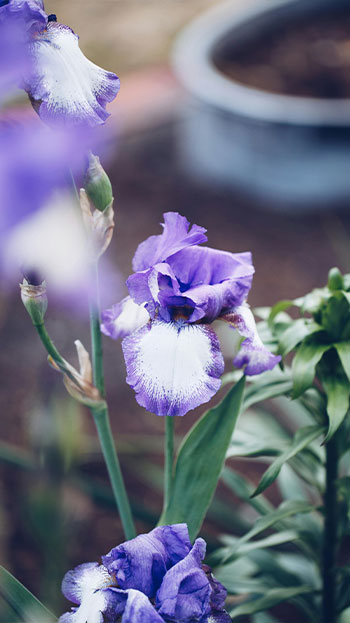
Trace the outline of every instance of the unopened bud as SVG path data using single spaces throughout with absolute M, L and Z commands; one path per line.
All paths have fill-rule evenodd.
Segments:
M 329 290 L 333 291 L 340 290 L 344 289 L 344 282 L 343 277 L 341 273 L 337 267 L 333 267 L 329 272 L 328 277 L 328 286 Z
M 27 311 L 31 318 L 34 325 L 39 325 L 43 323 L 48 304 L 48 300 L 46 294 L 46 285 L 44 281 L 39 285 L 33 285 L 24 278 L 23 282 L 20 286 L 21 290 L 21 299 Z
M 98 157 L 91 153 L 89 154 L 89 163 L 85 179 L 85 190 L 94 208 L 103 213 L 111 204 L 113 200 L 113 195 L 111 183 L 108 176 L 102 166 Z

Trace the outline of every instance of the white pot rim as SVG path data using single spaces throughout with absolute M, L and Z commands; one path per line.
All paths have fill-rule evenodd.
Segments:
M 225 113 L 247 117 L 260 121 L 294 125 L 323 126 L 350 126 L 350 99 L 326 99 L 277 94 L 244 85 L 226 76 L 217 69 L 213 62 L 213 51 L 219 42 L 229 33 L 239 29 L 241 25 L 266 13 L 284 7 L 294 8 L 307 0 L 261 0 L 260 2 L 243 0 L 239 3 L 235 0 L 228 1 L 207 11 L 188 25 L 178 37 L 174 48 L 173 63 L 176 74 L 189 92 L 197 98 Z

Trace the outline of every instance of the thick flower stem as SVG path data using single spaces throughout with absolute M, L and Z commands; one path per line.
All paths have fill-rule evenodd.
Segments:
M 337 491 L 336 482 L 338 474 L 338 451 L 336 438 L 332 438 L 326 445 L 326 487 L 324 497 L 325 520 L 324 527 L 323 558 L 323 598 L 322 619 L 323 623 L 336 623 L 337 619 L 336 608 L 336 569 L 337 535 Z
M 169 416 L 165 416 L 165 448 L 164 483 L 164 510 L 166 509 L 170 500 L 172 492 L 173 480 L 174 447 L 174 417 Z
M 129 539 L 134 538 L 136 534 L 130 506 L 111 429 L 107 404 L 91 408 L 98 434 L 101 446 L 120 516 L 126 538 Z M 90 320 L 92 351 L 92 365 L 93 369 L 94 383 L 103 398 L 105 397 L 105 393 L 103 363 L 102 340 L 100 324 L 99 287 L 98 265 L 96 261 L 93 267 L 94 293 L 90 299 Z
M 112 488 L 117 504 L 125 536 L 128 540 L 134 538 L 136 534 L 128 498 L 125 487 L 118 457 L 114 443 L 110 423 L 107 405 L 91 408 L 91 410 L 97 430 L 104 458 L 107 468 Z

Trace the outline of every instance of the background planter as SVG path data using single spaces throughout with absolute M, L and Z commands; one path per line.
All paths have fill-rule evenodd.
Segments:
M 347 0 L 269 0 L 263 2 L 238 5 L 230 1 L 206 13 L 189 25 L 178 38 L 174 54 L 175 71 L 191 96 L 187 108 L 180 140 L 185 166 L 192 173 L 208 182 L 245 190 L 271 200 L 273 208 L 282 199 L 285 205 L 290 201 L 303 208 L 307 205 L 317 204 L 326 208 L 330 203 L 350 199 L 350 99 L 321 99 L 275 94 L 240 84 L 222 73 L 215 65 L 215 61 L 228 47 L 239 46 L 242 41 L 254 43 L 256 34 L 267 33 L 284 23 L 308 14 L 317 14 L 348 6 Z

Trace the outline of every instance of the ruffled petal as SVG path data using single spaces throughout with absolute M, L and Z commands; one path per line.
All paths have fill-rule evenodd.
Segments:
M 240 334 L 246 338 L 241 344 L 240 349 L 233 362 L 235 367 L 240 368 L 244 368 L 245 375 L 255 375 L 274 368 L 281 359 L 281 357 L 272 354 L 264 345 L 259 336 L 253 315 L 247 303 L 234 309 L 229 313 L 222 317 L 222 319 L 228 321 L 233 328 L 237 329 Z
M 164 578 L 156 597 L 156 606 L 160 615 L 167 621 L 176 621 L 176 623 L 193 623 L 203 621 L 204 617 L 210 613 L 210 598 L 212 590 L 206 574 L 201 567 L 201 563 L 205 555 L 206 547 L 205 541 L 199 537 L 187 556 L 168 571 Z
M 124 604 L 119 595 L 113 592 L 109 587 L 114 583 L 114 579 L 110 575 L 105 567 L 96 563 L 85 563 L 66 573 L 62 583 L 62 592 L 68 599 L 80 607 L 72 608 L 72 611 L 61 616 L 58 623 L 101 623 L 105 620 L 106 623 L 109 617 L 104 617 L 104 613 L 111 614 L 111 622 L 115 619 L 116 613 L 120 614 L 123 610 Z M 118 606 L 122 601 L 122 607 Z
M 199 244 L 207 240 L 206 232 L 205 228 L 195 225 L 190 228 L 190 224 L 186 218 L 175 212 L 169 212 L 164 214 L 163 234 L 159 235 L 151 236 L 139 245 L 133 259 L 133 271 L 142 271 L 149 268 L 157 263 L 162 262 L 182 249 L 190 246 Z
M 49 22 L 46 30 L 37 35 L 30 47 L 34 67 L 30 75 L 26 77 L 25 87 L 40 117 L 48 123 L 57 124 L 81 124 L 93 126 L 104 122 L 109 115 L 105 109 L 106 104 L 115 98 L 120 88 L 119 78 L 115 74 L 106 71 L 91 62 L 84 56 L 79 47 L 77 35 L 68 27 L 54 22 Z
M 109 572 L 115 576 L 118 584 L 123 590 L 131 588 L 139 590 L 150 598 L 154 597 L 167 570 L 187 555 L 191 548 L 186 524 L 174 524 L 176 525 L 158 527 L 147 534 L 143 534 L 112 549 L 102 560 Z
M 144 594 L 136 590 L 131 589 L 127 590 L 128 598 L 122 619 L 122 623 L 164 623 L 164 621 L 157 612 L 149 600 Z
M 131 297 L 126 297 L 121 302 L 102 312 L 101 319 L 101 331 L 106 335 L 114 339 L 122 338 L 132 333 L 145 325 L 149 321 L 150 317 L 147 311 L 143 305 L 139 305 L 134 302 Z
M 35 33 L 45 29 L 47 22 L 47 17 L 42 0 L 7 0 L 9 1 L 0 3 L 0 22 L 3 19 L 16 19 L 23 23 L 26 30 Z
M 157 415 L 184 415 L 190 410 L 210 400 L 220 387 L 224 364 L 217 336 L 207 325 L 193 325 L 182 322 L 178 323 L 156 321 L 125 338 L 122 343 L 127 371 L 127 381 L 136 392 L 139 404 Z
M 159 310 L 161 301 L 160 297 L 160 293 L 166 291 L 172 294 L 179 294 L 180 290 L 175 276 L 167 263 L 159 263 L 146 270 L 137 272 L 130 276 L 127 280 L 127 285 L 131 298 L 139 305 L 144 304 L 151 318 L 155 317 Z M 167 313 L 165 320 L 170 320 L 170 315 Z

